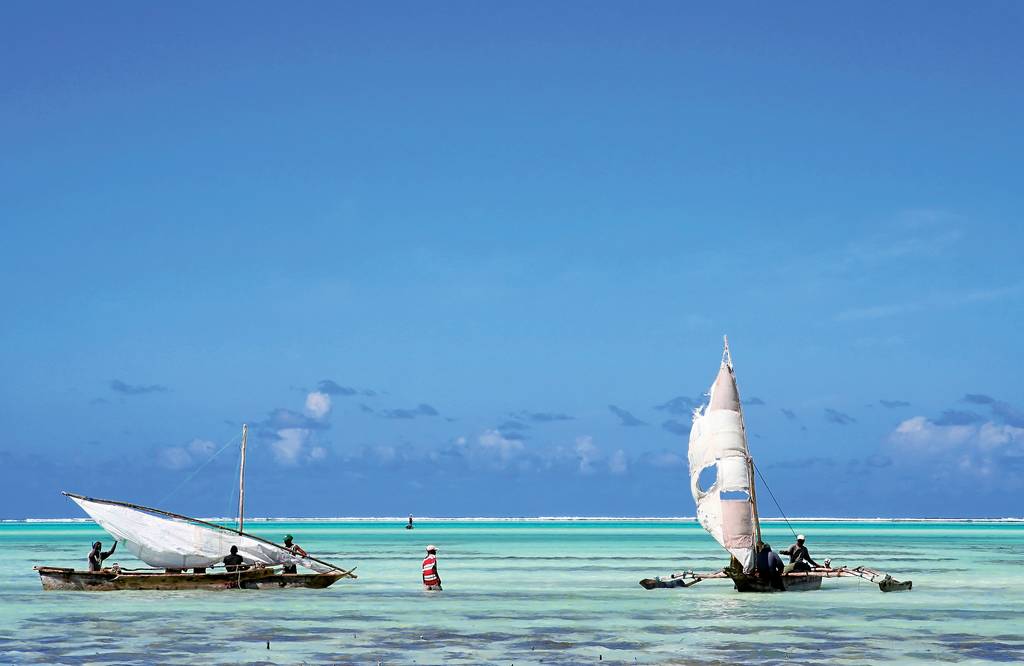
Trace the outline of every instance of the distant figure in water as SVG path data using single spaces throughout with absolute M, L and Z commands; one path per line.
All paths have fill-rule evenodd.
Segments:
M 805 540 L 805 536 L 801 534 L 797 536 L 797 542 L 779 553 L 790 557 L 790 563 L 786 568 L 787 573 L 790 571 L 810 571 L 812 567 L 820 567 L 820 565 L 812 559 L 807 548 L 804 544 Z
M 779 555 L 772 551 L 770 544 L 759 542 L 759 547 L 757 555 L 757 572 L 760 577 L 765 578 L 769 580 L 773 588 L 781 590 L 784 589 L 781 576 L 784 569 L 784 565 Z
M 102 544 L 100 541 L 94 543 L 88 557 L 88 570 L 91 572 L 97 572 L 103 570 L 102 562 L 115 552 L 117 544 L 116 539 L 110 551 L 101 552 Z
M 293 555 L 301 557 L 308 557 L 308 553 L 298 545 L 293 543 L 293 535 L 287 534 L 284 539 L 284 547 Z M 288 574 L 293 574 L 297 573 L 297 566 L 293 563 L 289 564 L 285 564 L 283 568 L 283 573 Z
M 233 545 L 230 549 L 230 554 L 223 559 L 227 572 L 235 572 L 247 569 L 248 567 L 244 565 L 244 561 L 242 556 L 238 554 L 238 547 Z
M 410 513 L 408 520 L 408 524 L 406 525 L 406 529 L 414 529 L 413 521 L 413 517 Z
M 431 590 L 442 591 L 442 586 L 437 567 L 437 556 L 436 558 L 437 548 L 433 545 L 428 545 L 426 549 L 427 555 L 422 564 L 422 574 L 423 584 L 426 590 Z

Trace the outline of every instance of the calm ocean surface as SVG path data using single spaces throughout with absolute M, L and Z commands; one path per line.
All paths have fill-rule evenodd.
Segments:
M 865 564 L 915 582 L 912 592 L 882 594 L 876 586 L 856 579 L 826 580 L 819 592 L 770 594 L 737 594 L 728 581 L 706 581 L 689 589 L 643 590 L 637 580 L 682 569 L 712 570 L 727 563 L 722 551 L 694 521 L 481 521 L 421 522 L 410 532 L 398 522 L 251 522 L 251 532 L 278 541 L 288 531 L 312 554 L 358 568 L 359 579 L 321 590 L 193 592 L 43 593 L 32 565 L 84 566 L 90 543 L 99 538 L 109 548 L 109 537 L 91 523 L 9 523 L 0 525 L 0 544 L 6 557 L 0 578 L 0 662 L 62 664 L 238 663 L 531 664 L 849 663 L 1024 662 L 1024 523 L 955 523 L 803 522 L 793 526 L 807 534 L 812 556 L 839 564 Z M 419 580 L 423 546 L 437 543 L 444 593 L 423 593 Z M 768 523 L 765 538 L 778 549 L 793 541 L 786 524 Z M 111 560 L 127 565 L 137 561 L 119 551 Z

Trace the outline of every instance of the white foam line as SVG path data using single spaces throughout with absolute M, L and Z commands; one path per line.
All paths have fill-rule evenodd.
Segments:
M 695 523 L 696 518 L 691 516 L 671 517 L 560 516 L 518 517 L 425 517 L 414 517 L 415 522 L 429 523 L 462 522 L 507 522 L 530 523 L 557 522 L 650 522 L 671 523 L 680 522 Z M 908 518 L 864 517 L 860 518 L 838 517 L 795 517 L 788 520 L 792 523 L 1024 523 L 1024 517 L 982 518 Z M 338 522 L 373 523 L 403 523 L 407 521 L 407 516 L 387 517 L 248 517 L 247 522 L 269 523 Z M 23 520 L 1 519 L 0 523 L 8 524 L 25 523 L 92 523 L 90 518 L 28 518 Z M 216 522 L 231 523 L 236 521 L 236 517 L 209 517 L 202 520 Z M 761 523 L 786 523 L 784 518 L 761 518 Z

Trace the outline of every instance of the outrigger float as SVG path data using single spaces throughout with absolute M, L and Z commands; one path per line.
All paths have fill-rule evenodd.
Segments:
M 344 578 L 357 578 L 353 572 L 317 558 L 298 555 L 286 547 L 244 532 L 244 474 L 247 427 L 243 425 L 239 491 L 239 509 L 238 528 L 234 529 L 199 519 L 130 503 L 89 497 L 67 492 L 62 493 L 76 503 L 106 531 L 151 568 L 122 568 L 118 565 L 98 571 L 46 566 L 36 566 L 44 590 L 85 591 L 148 590 L 221 590 L 234 589 L 325 588 Z M 232 546 L 236 546 L 246 568 L 233 571 L 224 570 L 219 566 Z M 286 569 L 296 570 L 299 565 L 314 573 L 288 573 Z
M 689 439 L 688 456 L 691 492 L 696 504 L 698 522 L 731 554 L 730 565 L 718 571 L 703 573 L 687 571 L 641 580 L 640 585 L 647 589 L 690 587 L 704 580 L 730 578 L 738 592 L 804 591 L 820 589 L 824 578 L 856 577 L 877 584 L 882 592 L 911 590 L 913 581 L 899 581 L 886 574 L 867 567 L 831 567 L 828 559 L 825 567 L 811 567 L 806 571 L 789 571 L 773 586 L 771 579 L 756 575 L 756 562 L 761 536 L 757 505 L 754 462 L 749 452 L 743 414 L 728 342 L 725 337 L 720 370 L 709 391 L 707 404 L 695 410 Z M 714 472 L 712 482 L 705 487 L 702 474 L 710 477 L 709 470 Z

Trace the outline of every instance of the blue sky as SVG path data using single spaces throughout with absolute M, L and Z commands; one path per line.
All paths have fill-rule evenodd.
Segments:
M 1021 261 L 1024 11 L 1018 3 L 725 4 L 714 8 L 672 3 L 447 3 L 434 5 L 207 3 L 5 4 L 0 11 L 0 260 L 0 517 L 79 515 L 57 492 L 66 489 L 204 515 L 230 514 L 237 452 L 233 445 L 206 464 L 247 422 L 252 426 L 247 505 L 261 515 L 693 515 L 684 466 L 688 413 L 716 373 L 722 333 L 730 335 L 755 458 L 788 515 L 1019 516 L 1024 466 L 1024 410 L 1019 343 L 1024 277 Z

